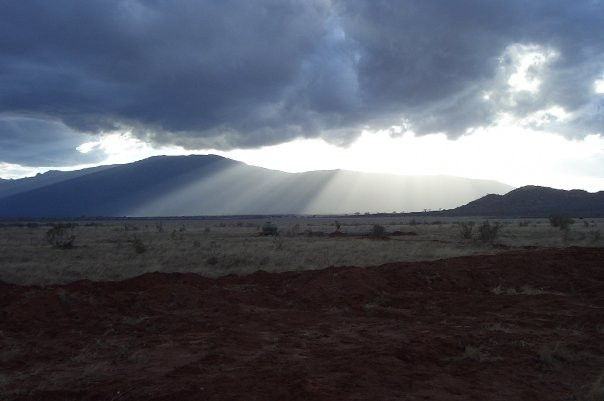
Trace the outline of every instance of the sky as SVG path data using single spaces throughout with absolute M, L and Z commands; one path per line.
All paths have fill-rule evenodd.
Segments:
M 443 174 L 496 180 L 515 186 L 532 184 L 568 189 L 604 190 L 604 2 L 600 0 L 457 0 L 255 0 L 92 0 L 81 2 L 66 0 L 0 1 L 0 178 L 18 178 L 53 169 L 67 170 L 103 164 L 125 163 L 160 154 L 219 154 L 254 165 L 293 172 L 335 168 L 409 175 Z

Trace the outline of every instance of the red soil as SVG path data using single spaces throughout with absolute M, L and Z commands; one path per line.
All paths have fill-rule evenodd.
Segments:
M 390 264 L 371 268 L 331 268 L 323 270 L 274 274 L 259 272 L 249 276 L 208 279 L 192 274 L 148 274 L 121 282 L 96 283 L 87 281 L 45 288 L 16 286 L 0 283 L 0 399 L 5 400 L 505 400 L 571 400 L 593 382 L 604 369 L 604 248 L 512 252 L 497 255 L 466 257 L 430 262 Z M 523 286 L 547 291 L 537 295 L 493 294 L 492 288 L 519 290 Z

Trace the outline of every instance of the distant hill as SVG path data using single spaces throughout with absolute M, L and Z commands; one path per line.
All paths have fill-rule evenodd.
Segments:
M 411 177 L 337 170 L 307 172 L 294 174 L 251 166 L 215 155 L 202 156 L 159 156 L 127 164 L 101 167 L 73 172 L 55 172 L 24 179 L 0 183 L 0 218 L 64 218 L 84 217 L 230 215 L 253 214 L 330 214 L 375 212 L 412 211 L 427 209 L 452 208 L 489 193 L 505 193 L 513 188 L 499 182 L 442 176 Z
M 42 187 L 81 176 L 113 167 L 114 166 L 100 166 L 72 171 L 65 171 L 51 170 L 44 173 L 40 173 L 33 177 L 28 177 L 20 179 L 9 179 L 11 180 L 0 179 L 0 198 Z
M 442 212 L 443 214 L 461 216 L 488 216 L 511 217 L 548 217 L 554 215 L 564 215 L 576 217 L 604 217 L 604 190 L 593 194 L 582 190 L 562 190 L 537 186 L 525 186 L 511 191 L 504 195 L 491 194 L 454 209 Z

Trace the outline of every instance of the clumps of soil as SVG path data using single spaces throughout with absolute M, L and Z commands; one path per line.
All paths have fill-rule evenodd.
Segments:
M 0 283 L 0 392 L 3 400 L 295 400 L 569 400 L 587 396 L 604 367 L 604 249 L 575 248 L 563 250 L 536 250 L 412 263 L 396 263 L 366 268 L 342 267 L 313 271 L 278 273 L 258 272 L 245 277 L 229 276 L 212 280 L 193 274 L 151 273 L 120 282 L 80 282 L 50 287 L 25 287 Z

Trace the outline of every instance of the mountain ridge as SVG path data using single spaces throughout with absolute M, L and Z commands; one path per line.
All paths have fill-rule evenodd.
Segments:
M 290 173 L 253 166 L 216 155 L 191 155 L 187 156 L 156 156 L 123 165 L 101 166 L 96 169 L 68 173 L 57 182 L 42 185 L 33 177 L 21 192 L 0 192 L 0 218 L 56 218 L 144 216 L 186 216 L 264 214 L 342 214 L 349 213 L 405 211 L 454 207 L 491 192 L 504 193 L 513 188 L 495 181 L 443 176 L 401 176 L 340 170 L 326 170 L 301 173 Z
M 555 215 L 564 215 L 576 217 L 604 217 L 604 191 L 592 193 L 581 189 L 565 190 L 533 185 L 528 185 L 513 190 L 505 194 L 489 194 L 483 197 L 451 210 L 444 211 L 442 215 L 463 216 L 523 217 L 549 217 Z

